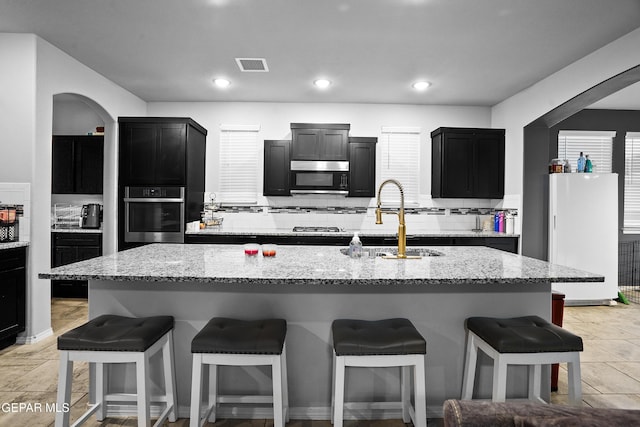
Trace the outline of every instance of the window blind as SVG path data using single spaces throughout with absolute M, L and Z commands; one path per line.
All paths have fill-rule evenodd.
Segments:
M 256 125 L 221 125 L 220 132 L 220 155 L 218 199 L 224 203 L 256 203 L 258 191 L 258 134 L 260 127 Z
M 640 132 L 628 132 L 625 136 L 625 167 L 624 190 L 624 211 L 623 228 L 627 231 L 640 233 Z
M 558 158 L 569 160 L 572 172 L 577 172 L 577 160 L 582 152 L 592 161 L 594 173 L 611 173 L 612 169 L 612 141 L 616 131 L 584 131 L 560 130 L 558 137 Z
M 383 127 L 380 142 L 381 149 L 379 177 L 377 188 L 385 179 L 397 179 L 402 185 L 404 190 L 405 204 L 410 205 L 418 205 L 419 201 L 420 153 L 420 127 Z M 393 186 L 385 186 L 380 196 L 386 205 L 399 205 L 400 201 L 399 191 Z

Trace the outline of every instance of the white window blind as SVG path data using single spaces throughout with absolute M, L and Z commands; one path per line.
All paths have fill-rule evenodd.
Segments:
M 380 141 L 381 156 L 377 187 L 386 179 L 395 179 L 401 183 L 404 189 L 405 205 L 418 205 L 419 201 L 420 165 L 420 127 L 382 127 L 382 135 Z M 395 186 L 389 185 L 383 189 L 381 197 L 385 205 L 399 205 L 400 199 L 399 192 Z
M 625 136 L 625 168 L 624 191 L 624 212 L 623 227 L 625 231 L 640 232 L 640 132 L 628 132 Z
M 569 160 L 572 172 L 577 172 L 577 160 L 582 152 L 589 157 L 593 165 L 593 173 L 611 173 L 612 169 L 612 141 L 616 131 L 584 131 L 560 130 L 558 137 L 558 158 Z
M 256 203 L 258 191 L 258 134 L 260 127 L 256 125 L 221 125 L 220 132 L 220 156 L 219 179 L 220 185 L 218 199 L 224 203 Z

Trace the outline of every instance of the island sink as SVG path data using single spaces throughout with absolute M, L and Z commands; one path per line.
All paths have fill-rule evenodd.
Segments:
M 397 257 L 398 252 L 398 248 L 363 247 L 362 252 L 363 252 L 362 256 L 365 258 L 378 257 L 387 257 L 391 259 L 405 259 Z M 422 257 L 429 257 L 442 256 L 443 253 L 431 249 L 423 248 L 406 248 L 405 255 L 414 259 L 418 259 Z M 349 256 L 348 248 L 341 248 L 340 252 L 345 255 Z

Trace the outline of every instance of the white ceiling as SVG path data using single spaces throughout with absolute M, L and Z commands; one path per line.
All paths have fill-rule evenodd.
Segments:
M 248 101 L 393 103 L 492 106 L 640 26 L 640 0 L 415 0 L 0 0 L 0 32 L 34 33 L 146 101 Z M 639 84 L 601 103 L 606 108 L 640 108 Z M 269 73 L 241 73 L 234 62 L 237 57 L 266 58 Z M 316 90 L 310 82 L 321 76 L 334 82 L 327 91 Z M 426 92 L 415 92 L 409 85 L 419 78 L 433 83 Z M 225 77 L 233 83 L 223 91 L 211 85 L 213 77 Z

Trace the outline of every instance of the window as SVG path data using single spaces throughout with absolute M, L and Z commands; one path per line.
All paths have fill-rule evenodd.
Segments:
M 419 202 L 420 154 L 420 127 L 383 127 L 380 142 L 381 155 L 378 185 L 387 179 L 397 179 L 402 185 L 404 190 L 405 204 L 417 206 Z M 400 198 L 397 189 L 386 185 L 381 196 L 385 204 L 399 204 Z
M 624 190 L 624 212 L 623 227 L 625 231 L 635 233 L 640 233 L 640 132 L 628 132 L 625 137 L 625 167 Z
M 612 141 L 616 131 L 584 131 L 560 130 L 558 137 L 558 158 L 569 160 L 570 165 L 573 172 L 577 171 L 577 160 L 582 152 L 589 157 L 594 167 L 593 172 L 600 173 L 612 173 Z
M 220 144 L 219 191 L 218 200 L 225 203 L 256 203 L 258 191 L 258 139 L 259 125 L 221 125 Z

